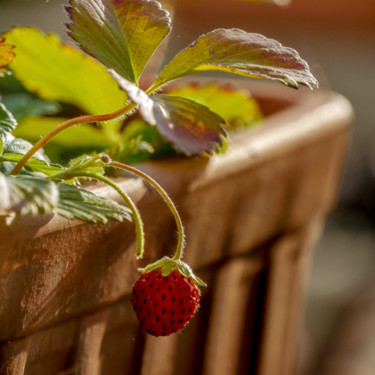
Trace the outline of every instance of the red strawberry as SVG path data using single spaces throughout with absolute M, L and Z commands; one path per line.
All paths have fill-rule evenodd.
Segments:
M 131 301 L 141 326 L 144 331 L 155 336 L 167 336 L 180 330 L 186 326 L 198 307 L 200 298 L 200 292 L 192 277 L 183 276 L 178 269 L 174 269 L 169 275 L 163 276 L 160 268 L 142 274 L 135 284 L 133 289 Z

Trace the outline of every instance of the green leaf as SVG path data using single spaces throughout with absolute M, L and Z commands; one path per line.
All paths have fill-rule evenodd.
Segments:
M 0 174 L 0 195 L 2 198 L 0 201 L 0 214 L 8 214 L 12 212 L 20 213 L 21 215 L 28 214 L 34 214 L 52 213 L 58 203 L 59 197 L 57 186 L 53 181 L 49 181 L 38 177 L 21 175 L 15 176 L 7 176 L 1 173 Z
M 9 93 L 28 92 L 19 81 L 15 78 L 14 74 L 6 74 L 5 76 L 0 79 L 0 91 L 1 95 L 5 95 Z
M 49 175 L 55 174 L 62 171 L 64 167 L 54 164 L 50 164 L 45 161 L 34 158 L 28 160 L 25 166 L 27 170 L 34 172 L 41 172 L 48 176 Z M 11 162 L 19 162 L 23 156 L 22 154 L 10 153 L 5 153 L 0 158 L 0 162 L 6 161 Z
M 127 94 L 130 99 L 139 106 L 140 112 L 143 118 L 151 125 L 155 125 L 155 119 L 153 113 L 154 104 L 152 99 L 141 89 L 120 75 L 116 72 L 110 68 L 109 72 L 112 76 L 118 83 L 120 88 L 124 90 Z
M 100 61 L 108 67 L 113 69 L 133 83 L 137 83 L 140 76 L 146 64 L 158 46 L 170 31 L 170 19 L 168 13 L 162 9 L 157 1 L 149 0 L 69 0 L 70 7 L 66 7 L 71 21 L 67 26 L 71 37 L 79 43 L 83 50 Z
M 64 175 L 68 176 L 72 176 L 74 177 L 78 174 L 85 172 L 93 173 L 97 174 L 102 175 L 104 174 L 104 170 L 105 164 L 101 158 L 101 154 L 94 155 L 82 155 L 72 160 L 64 172 Z
M 89 222 L 95 222 L 106 223 L 110 220 L 122 221 L 124 219 L 131 221 L 130 210 L 109 199 L 98 196 L 86 190 L 78 188 L 74 186 L 55 182 L 34 176 L 19 175 L 17 176 L 7 176 L 0 172 L 0 195 L 2 198 L 0 201 L 0 215 L 7 215 L 13 212 L 22 214 L 32 214 L 55 213 L 70 219 L 74 218 Z
M 205 85 L 193 84 L 186 85 L 166 91 L 168 94 L 188 98 L 206 106 L 223 118 L 227 122 L 226 130 L 231 130 L 255 125 L 261 120 L 262 116 L 257 101 L 253 98 L 248 90 L 243 89 L 239 89 L 231 85 L 220 86 L 216 83 L 212 83 Z
M 68 128 L 54 137 L 51 143 L 65 146 L 66 148 L 83 147 L 90 147 L 94 149 L 103 148 L 114 144 L 117 138 L 115 139 L 110 136 L 110 134 L 106 133 L 101 125 L 91 125 L 85 124 Z M 32 141 L 36 141 L 40 139 L 40 137 L 46 134 L 51 130 L 68 119 L 64 118 L 56 117 L 46 117 L 32 116 L 21 121 L 14 133 L 17 137 L 25 138 Z
M 13 115 L 17 121 L 19 121 L 29 116 L 52 115 L 56 114 L 60 111 L 61 107 L 58 103 L 49 101 L 43 100 L 30 93 L 26 92 L 7 94 L 3 96 L 3 103 Z
M 12 138 L 10 134 L 16 127 L 17 126 L 17 122 L 14 117 L 7 109 L 4 105 L 5 104 L 0 103 L 0 155 L 2 154 L 4 149 L 8 143 L 12 140 Z
M 124 163 L 133 165 L 148 160 L 163 157 L 174 154 L 175 152 L 171 145 L 162 137 L 155 126 L 149 126 L 146 122 L 139 118 L 135 118 L 127 123 L 123 133 L 123 141 L 113 149 L 110 152 L 112 159 L 124 162 Z
M 150 90 L 154 90 L 173 80 L 186 75 L 203 71 L 216 70 L 237 74 L 249 77 L 262 78 L 279 81 L 284 84 L 296 88 L 299 84 L 313 88 L 319 84 L 311 73 L 308 65 L 298 54 L 295 50 L 283 46 L 278 42 L 258 34 L 250 33 L 237 29 L 216 29 L 200 37 L 188 47 L 177 55 L 162 71 Z
M 131 221 L 130 210 L 109 199 L 98 196 L 86 190 L 70 185 L 61 183 L 57 184 L 51 180 L 47 180 L 33 175 L 29 175 L 7 176 L 0 172 L 0 195 L 2 198 L 0 201 L 0 215 L 6 215 L 15 212 L 22 214 L 56 213 L 60 215 L 71 219 L 76 218 L 84 221 L 106 223 L 110 220 L 116 220 L 121 221 L 124 219 Z M 38 163 L 41 167 L 41 162 L 33 159 L 32 164 L 34 168 Z
M 33 145 L 29 142 L 25 140 L 20 138 L 16 138 L 12 135 L 8 135 L 6 144 L 5 142 L 4 145 L 3 150 L 3 154 L 14 154 L 12 153 L 23 155 L 27 153 L 32 147 Z M 42 150 L 38 150 L 33 156 L 33 157 L 42 161 L 46 162 L 50 161 L 48 159 Z
M 0 157 L 3 153 L 5 148 L 14 140 L 14 136 L 10 133 L 5 132 L 3 133 L 2 134 L 0 130 Z
M 5 175 L 10 175 L 12 171 L 14 168 L 14 163 L 12 162 L 8 162 L 4 161 L 0 163 L 0 173 L 4 174 Z M 28 174 L 30 172 L 26 172 L 25 170 L 23 170 L 19 173 L 21 174 L 25 174 L 24 173 Z
M 163 276 L 167 276 L 176 269 L 185 277 L 191 277 L 197 285 L 204 286 L 208 285 L 195 275 L 192 270 L 188 264 L 179 260 L 175 260 L 168 257 L 164 257 L 153 263 L 148 265 L 144 268 L 137 269 L 142 273 L 146 273 L 160 268 Z
M 8 44 L 4 44 L 5 38 L 1 37 L 0 40 L 0 77 L 4 76 L 6 72 L 3 68 L 9 65 L 12 61 L 15 55 L 13 51 L 12 52 L 13 46 Z
M 60 215 L 72 219 L 78 219 L 89 222 L 98 223 L 106 223 L 110 220 L 122 221 L 124 219 L 131 221 L 130 210 L 126 207 L 120 205 L 113 201 L 96 195 L 86 190 L 78 188 L 72 185 L 62 184 L 58 185 L 60 196 L 58 206 L 55 212 Z
M 120 87 L 126 91 L 128 95 L 140 108 L 140 112 L 145 121 L 152 125 L 156 125 L 158 130 L 165 139 L 172 143 L 173 147 L 178 151 L 183 153 L 188 156 L 195 155 L 201 155 L 205 153 L 211 154 L 215 149 L 217 152 L 222 144 L 222 136 L 227 135 L 224 129 L 225 121 L 220 116 L 213 112 L 208 108 L 192 100 L 176 96 L 166 95 L 157 95 L 149 96 L 144 92 L 129 81 L 112 71 L 111 73 L 118 82 Z
M 125 93 L 119 89 L 117 84 L 106 71 L 105 67 L 73 46 L 63 44 L 56 34 L 45 34 L 33 27 L 16 27 L 5 34 L 8 41 L 15 46 L 16 57 L 10 67 L 18 80 L 31 92 L 35 92 L 42 98 L 47 100 L 70 103 L 75 105 L 85 112 L 91 114 L 100 114 L 114 111 L 122 107 L 127 100 Z
M 87 179 L 87 177 L 81 177 L 81 175 L 85 173 L 89 173 L 97 175 L 104 175 L 105 171 L 104 169 L 107 164 L 102 160 L 109 159 L 109 155 L 102 153 L 101 154 L 87 155 L 84 154 L 70 161 L 70 162 L 66 168 L 61 168 L 57 170 L 55 174 L 51 173 L 49 174 L 50 178 L 54 179 L 67 180 L 71 180 L 70 183 L 75 183 L 79 181 L 78 179 Z
M 0 103 L 0 134 L 2 133 L 11 132 L 15 129 L 17 125 L 17 121 L 16 120 L 10 111 L 6 108 L 4 104 Z
M 188 156 L 195 155 L 201 155 L 204 153 L 211 154 L 214 150 L 217 151 L 222 144 L 222 137 L 226 135 L 224 128 L 225 122 L 220 116 L 213 112 L 208 108 L 189 99 L 176 96 L 166 95 L 155 95 L 151 97 L 154 102 L 154 116 L 156 121 L 156 125 L 159 131 L 165 139 L 172 143 L 173 147 L 178 151 L 183 153 Z
M 156 131 L 155 127 L 150 126 L 140 119 L 136 119 L 126 124 L 125 130 L 124 130 L 122 142 L 115 147 L 109 152 L 113 160 L 120 161 L 126 164 L 134 165 L 151 158 L 150 157 L 155 151 L 154 147 L 147 137 L 147 133 L 149 130 Z

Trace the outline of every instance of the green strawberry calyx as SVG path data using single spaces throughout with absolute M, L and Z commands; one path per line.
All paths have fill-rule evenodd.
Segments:
M 145 273 L 153 271 L 160 268 L 163 276 L 168 276 L 173 270 L 178 270 L 181 275 L 188 278 L 192 278 L 197 285 L 203 286 L 207 286 L 207 284 L 197 276 L 193 272 L 190 266 L 186 263 L 180 260 L 175 260 L 168 257 L 163 257 L 163 258 L 143 268 L 138 269 L 141 273 Z

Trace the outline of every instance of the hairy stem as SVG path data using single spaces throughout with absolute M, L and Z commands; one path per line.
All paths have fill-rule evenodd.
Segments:
M 181 218 L 172 200 L 161 186 L 153 179 L 149 176 L 143 172 L 133 167 L 115 161 L 111 161 L 109 165 L 121 169 L 125 170 L 138 176 L 145 180 L 156 189 L 168 206 L 174 217 L 176 224 L 178 232 L 178 237 L 177 248 L 175 253 L 172 259 L 177 261 L 181 260 L 185 243 L 185 234 L 184 229 Z
M 98 115 L 87 115 L 74 118 L 68 120 L 62 123 L 53 129 L 37 142 L 33 146 L 23 157 L 15 166 L 11 173 L 13 175 L 17 175 L 30 158 L 39 150 L 55 137 L 58 134 L 64 130 L 70 127 L 78 124 L 82 124 L 94 122 L 100 122 L 112 120 L 117 118 L 129 112 L 135 108 L 136 104 L 132 102 L 116 111 L 108 114 Z
M 161 85 L 153 86 L 153 85 L 148 88 L 145 92 L 147 95 L 151 95 L 152 94 L 163 86 L 165 84 L 159 84 Z
M 143 257 L 144 249 L 144 237 L 143 222 L 141 218 L 140 214 L 135 204 L 128 194 L 121 189 L 110 179 L 106 177 L 99 174 L 87 172 L 80 172 L 75 175 L 75 177 L 88 177 L 100 180 L 113 188 L 122 198 L 130 209 L 131 210 L 135 225 L 137 238 L 137 244 L 136 255 L 138 259 Z

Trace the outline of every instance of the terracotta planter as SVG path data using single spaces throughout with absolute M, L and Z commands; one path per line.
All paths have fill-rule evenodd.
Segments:
M 354 8 L 352 0 L 315 0 L 314 2 L 303 0 L 278 0 L 276 3 L 287 6 L 278 6 L 271 2 L 261 2 L 242 0 L 175 0 L 176 15 L 179 19 L 179 21 L 184 20 L 190 25 L 199 25 L 207 19 L 214 18 L 218 25 L 222 25 L 222 22 L 231 22 L 234 18 L 237 25 L 240 20 L 247 21 L 246 25 L 251 27 L 254 21 L 261 19 L 266 22 L 280 21 L 280 18 L 287 20 L 298 20 L 306 22 L 322 22 L 328 24 L 334 22 L 335 24 L 350 25 L 372 26 L 374 22 L 375 10 L 374 2 L 366 0 L 357 0 Z
M 178 374 L 240 374 L 283 375 L 292 374 L 296 356 L 298 329 L 302 308 L 303 286 L 313 245 L 317 238 L 325 216 L 335 203 L 348 140 L 348 128 L 352 114 L 350 105 L 344 98 L 331 92 L 297 92 L 272 85 L 253 86 L 253 93 L 258 98 L 267 118 L 263 126 L 233 135 L 233 145 L 226 154 L 216 156 L 208 162 L 195 159 L 176 158 L 143 164 L 141 168 L 158 180 L 175 200 L 186 226 L 188 244 L 184 258 L 209 285 L 204 289 L 200 311 L 183 333 L 157 339 L 141 334 L 129 300 L 132 285 L 138 275 L 135 257 L 134 229 L 131 223 L 112 223 L 108 225 L 94 225 L 48 216 L 18 218 L 10 227 L 0 223 L 0 374 L 142 374 L 159 375 Z M 146 238 L 146 263 L 173 251 L 176 238 L 173 218 L 157 194 L 139 179 L 121 178 L 120 183 L 134 198 L 141 210 L 145 222 Z M 104 195 L 116 197 L 109 188 L 96 185 L 91 188 Z

